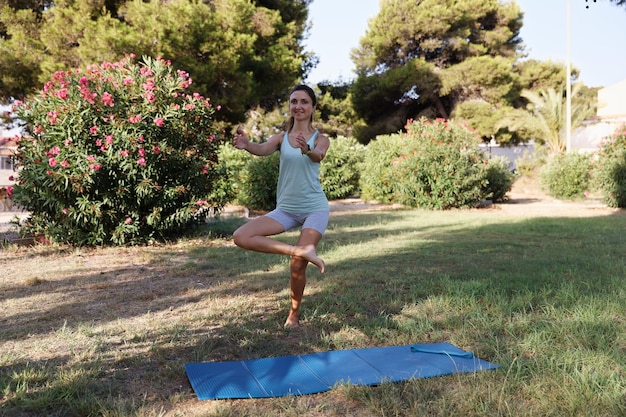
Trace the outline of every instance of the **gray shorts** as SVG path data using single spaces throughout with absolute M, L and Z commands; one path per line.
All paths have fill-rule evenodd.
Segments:
M 276 209 L 266 214 L 266 216 L 278 221 L 283 227 L 285 231 L 293 229 L 302 225 L 302 229 L 307 228 L 315 230 L 324 235 L 329 219 L 329 211 L 316 211 L 314 212 L 297 214 L 289 213 L 279 209 Z

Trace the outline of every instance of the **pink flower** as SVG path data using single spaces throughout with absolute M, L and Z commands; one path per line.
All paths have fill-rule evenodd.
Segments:
M 159 127 L 162 127 L 164 123 L 164 122 L 163 118 L 159 117 L 158 117 L 154 119 L 154 124 Z
M 94 125 L 90 129 L 90 134 L 94 135 L 98 133 L 98 127 Z
M 154 153 L 158 155 L 159 154 L 161 153 L 161 149 L 160 147 L 155 145 L 152 150 L 153 150 Z
M 109 93 L 108 92 L 104 92 L 102 95 L 102 101 L 105 106 L 113 107 L 114 105 L 114 100 L 113 96 Z
M 95 157 L 91 155 L 86 156 L 86 159 L 90 162 L 91 162 L 95 161 Z
M 199 200 L 195 203 L 199 206 L 204 206 L 206 203 L 207 205 L 207 201 L 203 200 Z
M 47 113 L 48 119 L 51 124 L 55 124 L 58 120 L 58 112 L 56 111 L 51 111 Z
M 113 135 L 107 135 L 106 134 L 105 139 L 107 145 L 112 145 L 113 141 Z
M 13 175 L 10 175 L 8 178 L 9 181 L 14 181 L 14 179 L 15 179 Z
M 115 99 L 114 101 L 113 96 L 105 91 L 106 92 L 102 93 L 102 104 L 104 104 L 106 106 L 113 107 L 114 103 L 115 105 Z
M 139 147 L 138 152 L 141 157 L 144 157 L 146 154 L 146 152 L 144 148 L 140 148 Z
M 219 105 L 215 108 L 219 111 L 221 110 L 221 105 Z
M 137 160 L 137 163 L 142 166 L 145 166 L 146 165 L 146 161 L 145 158 L 142 157 Z
M 58 155 L 60 152 L 60 148 L 57 146 L 55 146 L 49 150 L 46 154 L 46 156 L 50 157 L 51 156 Z
M 123 150 L 119 152 L 120 156 L 124 157 L 128 157 L 129 155 L 129 151 L 127 150 Z
M 127 217 L 125 220 L 125 224 L 128 225 L 132 223 L 132 219 L 131 217 Z
M 80 91 L 81 95 L 85 100 L 91 104 L 95 104 L 95 100 L 93 100 L 97 97 L 97 93 L 90 91 L 86 84 L 82 85 L 81 83 Z
M 43 132 L 43 127 L 40 125 L 36 126 L 36 127 L 34 131 L 35 134 L 39 134 Z
M 70 166 L 69 162 L 68 162 L 65 160 L 61 162 L 60 165 L 64 168 L 68 168 Z
M 65 207 L 62 211 L 63 214 L 67 215 L 68 211 L 67 207 L 66 209 Z
M 53 89 L 54 85 L 51 81 L 49 81 L 44 84 L 43 92 L 47 94 L 49 91 Z
M 195 104 L 191 103 L 189 103 L 185 105 L 185 109 L 188 110 L 193 110 L 195 108 Z
M 61 88 L 57 93 L 58 98 L 65 100 L 68 96 L 68 92 L 67 88 Z
M 9 198 L 12 197 L 13 193 L 13 186 L 10 186 L 10 185 L 6 188 L 7 194 L 7 195 Z
M 57 165 L 57 162 L 55 158 L 54 157 L 50 157 L 48 161 L 50 167 L 53 167 Z
M 129 118 L 129 122 L 132 123 L 138 123 L 140 122 L 142 117 L 141 116 L 140 114 L 135 115 L 137 116 L 132 116 Z
M 149 78 L 151 79 L 147 79 L 145 83 L 142 84 L 144 91 L 149 92 L 156 90 L 156 86 L 153 78 Z
M 97 171 L 101 169 L 101 165 L 99 164 L 91 164 L 90 163 L 89 168 L 95 171 Z
M 123 83 L 126 87 L 127 86 L 133 83 L 135 79 L 127 77 L 129 78 L 124 78 Z

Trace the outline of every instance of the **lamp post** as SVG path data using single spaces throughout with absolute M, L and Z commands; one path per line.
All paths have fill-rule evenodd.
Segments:
M 571 115 L 572 111 L 571 107 L 572 101 L 571 94 L 572 90 L 571 81 L 571 24 L 571 11 L 570 0 L 567 0 L 567 39 L 566 46 L 567 50 L 566 57 L 567 62 L 566 63 L 566 151 L 568 154 L 571 150 L 571 133 L 572 128 L 571 119 Z

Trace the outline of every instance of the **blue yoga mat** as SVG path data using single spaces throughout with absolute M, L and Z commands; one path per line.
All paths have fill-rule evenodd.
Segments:
M 199 400 L 249 398 L 263 398 L 310 394 L 328 391 L 337 384 L 348 383 L 355 385 L 376 385 L 386 381 L 396 382 L 419 378 L 426 378 L 457 373 L 466 373 L 498 368 L 499 366 L 475 357 L 472 353 L 464 351 L 448 343 L 436 343 L 333 351 L 301 355 L 236 361 L 191 363 L 185 365 L 188 378 Z

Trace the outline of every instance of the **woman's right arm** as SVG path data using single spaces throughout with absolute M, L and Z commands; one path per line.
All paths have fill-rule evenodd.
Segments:
M 280 148 L 282 138 L 282 134 L 276 134 L 270 137 L 268 141 L 260 143 L 251 142 L 242 130 L 240 128 L 235 135 L 234 140 L 235 147 L 238 149 L 243 149 L 254 155 L 261 156 L 266 156 L 272 154 Z

